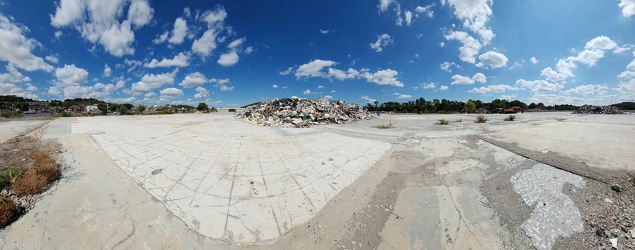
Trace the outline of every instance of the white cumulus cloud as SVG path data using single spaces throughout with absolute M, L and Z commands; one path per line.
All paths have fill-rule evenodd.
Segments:
M 237 47 L 243 44 L 246 40 L 246 38 L 242 37 L 244 38 L 240 38 L 233 41 L 229 44 L 228 43 L 227 48 L 232 49 Z
M 201 98 L 205 98 L 209 97 L 209 92 L 204 88 L 200 86 L 199 86 L 195 89 L 197 93 L 197 94 L 193 95 L 195 96 L 193 97 L 198 99 Z
M 204 84 L 208 82 L 206 78 L 202 73 L 198 72 L 194 72 L 187 75 L 186 76 L 179 84 L 179 86 L 181 86 L 185 88 L 188 88 Z
M 392 43 L 392 41 L 391 37 L 387 34 L 383 34 L 379 36 L 377 36 L 377 40 L 375 43 L 371 43 L 370 46 L 373 49 L 377 52 L 382 52 L 384 48 Z
M 217 62 L 220 65 L 226 67 L 230 67 L 238 63 L 239 59 L 239 57 L 235 49 L 230 51 L 221 55 Z
M 108 77 L 110 77 L 112 72 L 111 68 L 107 65 L 109 64 L 106 64 L 104 65 L 103 76 Z
M 408 99 L 412 98 L 412 95 L 405 94 L 401 94 L 396 92 L 391 95 L 397 96 L 396 97 L 396 99 Z
M 316 59 L 306 64 L 300 65 L 296 71 L 295 75 L 297 78 L 308 77 L 321 77 L 325 75 L 323 71 L 323 69 L 330 67 L 336 64 L 336 62 L 328 60 L 326 60 Z
M 360 76 L 366 79 L 368 81 L 366 82 L 371 82 L 376 83 L 380 85 L 391 85 L 397 87 L 403 87 L 404 85 L 403 83 L 399 81 L 396 77 L 398 74 L 398 72 L 394 70 L 390 69 L 387 69 L 383 70 L 379 70 L 375 73 L 363 72 Z
M 486 81 L 486 76 L 482 73 L 477 73 L 471 78 L 476 82 L 485 83 Z
M 436 88 L 436 83 L 428 83 L 426 84 L 422 84 L 421 86 L 425 89 L 432 89 Z
M 504 54 L 492 51 L 489 51 L 485 53 L 480 55 L 479 58 L 480 62 L 476 64 L 476 66 L 481 67 L 488 66 L 492 68 L 498 68 L 506 66 L 508 59 Z
M 172 88 L 167 88 L 160 91 L 161 97 L 164 98 L 172 99 L 173 98 L 179 98 L 183 96 L 184 94 L 182 90 L 176 88 L 170 87 Z
M 590 84 L 588 85 L 581 85 L 564 91 L 564 94 L 569 95 L 575 94 L 576 95 L 590 96 L 598 94 L 601 95 L 606 95 L 609 89 L 607 86 Z
M 367 101 L 367 103 L 372 103 L 378 100 L 371 98 L 366 95 L 359 97 L 363 100 Z
M 620 0 L 620 2 L 618 5 L 621 9 L 622 7 L 622 14 L 623 16 L 628 18 L 631 16 L 635 15 L 635 0 Z
M 463 27 L 467 28 L 477 34 L 485 46 L 493 39 L 495 35 L 490 28 L 486 26 L 490 15 L 492 15 L 492 9 L 489 7 L 493 4 L 493 0 L 447 0 L 448 5 L 454 8 L 454 14 L 459 20 L 463 21 Z M 446 1 L 440 2 L 445 6 Z
M 51 72 L 54 68 L 50 65 L 46 63 L 43 59 L 32 54 L 32 50 L 41 44 L 34 39 L 25 38 L 24 34 L 29 30 L 24 26 L 15 24 L 7 17 L 0 13 L 0 60 L 13 64 L 17 67 L 29 71 L 41 70 Z
M 419 13 L 423 13 L 430 18 L 432 18 L 434 16 L 434 12 L 431 9 L 431 7 L 434 5 L 428 5 L 424 7 L 420 6 L 417 6 L 415 9 L 416 12 Z
M 457 68 L 460 68 L 460 66 L 453 62 L 449 63 L 451 62 L 445 62 L 441 64 L 440 68 L 443 70 L 451 73 L 453 71 L 450 68 L 453 66 Z
M 208 11 L 204 13 L 200 16 L 201 20 L 208 24 L 208 28 L 203 34 L 200 38 L 194 40 L 192 44 L 192 51 L 197 54 L 203 57 L 209 56 L 213 50 L 217 47 L 217 42 L 216 44 L 217 37 L 221 30 L 224 29 L 224 21 L 227 16 L 227 13 L 224 8 L 217 8 L 213 11 Z
M 380 3 L 379 3 L 378 7 L 381 12 L 386 11 L 389 5 L 395 1 L 393 0 L 379 0 Z
M 516 86 L 521 87 L 525 89 L 529 89 L 531 92 L 536 93 L 555 92 L 561 90 L 563 87 L 563 85 L 558 83 L 551 83 L 547 81 L 543 80 L 528 81 L 523 79 L 520 79 L 516 81 Z
M 187 29 L 188 31 L 187 25 L 187 21 L 184 19 L 179 17 L 175 20 L 173 29 L 172 34 L 173 35 L 169 38 L 168 42 L 172 44 L 178 44 L 176 45 L 183 43 L 184 39 L 187 34 Z
M 406 25 L 410 26 L 412 22 L 413 14 L 411 11 L 407 10 L 406 10 L 404 14 L 405 16 Z
M 444 36 L 448 40 L 455 40 L 460 41 L 463 45 L 459 49 L 460 53 L 459 57 L 462 61 L 474 64 L 476 60 L 475 56 L 477 55 L 479 51 L 482 47 L 482 44 L 477 40 L 470 36 L 465 32 L 461 31 L 454 31 L 449 34 Z
M 58 62 L 59 64 L 59 60 L 56 56 L 52 56 L 52 55 L 50 56 L 46 56 L 45 59 L 50 62 L 53 63 L 57 64 Z
M 63 83 L 69 85 L 78 85 L 87 81 L 88 79 L 88 73 L 85 69 L 79 68 L 73 64 L 71 65 L 65 65 L 64 67 L 56 69 L 55 74 L 56 78 Z
M 142 77 L 141 81 L 134 83 L 133 84 L 131 89 L 134 94 L 140 94 L 141 92 L 145 92 L 154 89 L 160 88 L 167 85 L 173 85 L 175 80 L 175 76 L 179 69 L 177 69 L 170 73 L 154 74 L 147 74 Z
M 144 67 L 150 68 L 163 67 L 185 67 L 189 65 L 189 55 L 182 52 L 181 52 L 172 59 L 163 58 L 160 62 L 156 59 L 152 59 L 149 63 L 144 63 Z
M 610 50 L 616 48 L 618 45 L 608 37 L 604 36 L 599 36 L 595 38 L 586 43 L 585 48 L 586 49 L 591 49 Z
M 128 15 L 128 19 L 137 27 L 141 27 L 149 23 L 155 11 L 149 6 L 149 2 L 146 0 L 133 0 L 129 8 Z
M 532 64 L 536 64 L 540 61 L 534 57 L 532 57 L 531 56 L 530 61 Z
M 107 52 L 114 56 L 118 57 L 134 54 L 134 50 L 131 46 L 134 41 L 135 37 L 131 27 L 139 28 L 148 24 L 152 18 L 154 10 L 149 5 L 148 0 L 138 0 L 126 1 L 122 0 L 100 1 L 62 0 L 56 10 L 55 15 L 50 15 L 52 27 L 63 28 L 71 26 L 78 30 L 83 38 L 94 44 L 101 44 Z M 120 21 L 121 15 L 128 3 L 127 19 Z
M 516 87 L 502 84 L 497 84 L 499 85 L 491 85 L 483 87 L 475 88 L 472 89 L 467 92 L 474 93 L 482 94 L 484 95 L 490 93 L 502 93 L 509 90 L 517 90 L 520 88 Z

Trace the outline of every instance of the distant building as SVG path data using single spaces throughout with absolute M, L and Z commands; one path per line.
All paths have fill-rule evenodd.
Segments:
M 86 108 L 86 112 L 93 113 L 101 113 L 101 109 L 100 111 L 97 105 L 87 105 Z

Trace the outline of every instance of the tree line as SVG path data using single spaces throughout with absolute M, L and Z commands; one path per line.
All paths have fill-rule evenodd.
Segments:
M 579 107 L 577 106 L 567 104 L 561 105 L 546 106 L 542 103 L 534 104 L 536 103 L 527 104 L 519 100 L 510 101 L 505 99 L 495 99 L 490 102 L 484 102 L 480 100 L 474 100 L 470 99 L 466 102 L 453 100 L 441 99 L 442 100 L 437 99 L 427 100 L 421 97 L 413 101 L 401 102 L 385 102 L 381 104 L 377 101 L 369 103 L 365 106 L 369 111 L 378 112 L 411 113 L 451 113 L 474 112 L 481 110 L 486 112 L 496 109 L 503 109 L 517 106 L 525 110 L 530 109 L 553 110 L 574 110 Z

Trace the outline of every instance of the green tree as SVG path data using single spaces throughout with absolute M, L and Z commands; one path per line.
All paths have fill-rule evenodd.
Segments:
M 120 105 L 119 107 L 119 111 L 120 115 L 123 115 L 127 113 L 128 109 L 125 105 Z
M 146 106 L 142 105 L 138 105 L 137 108 L 137 110 L 141 113 L 142 113 L 147 109 Z
M 16 107 L 22 111 L 24 111 L 28 109 L 28 106 L 26 102 L 18 102 L 16 105 Z
M 476 103 L 474 102 L 470 99 L 469 101 L 468 99 L 466 106 L 467 112 L 472 113 L 476 111 Z
M 111 111 L 115 111 L 119 109 L 120 105 L 118 104 L 109 104 L 109 110 Z
M 107 111 L 107 104 L 103 103 L 98 103 L 100 104 L 97 104 L 98 109 L 103 113 L 106 113 Z
M 209 108 L 207 104 L 203 102 L 199 103 L 196 109 L 200 111 L 209 111 Z

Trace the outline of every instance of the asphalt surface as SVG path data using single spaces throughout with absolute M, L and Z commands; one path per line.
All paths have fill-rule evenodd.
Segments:
M 574 241 L 575 237 L 593 231 L 586 220 L 590 205 L 580 202 L 579 194 L 589 192 L 589 188 L 601 188 L 635 170 L 633 151 L 635 146 L 629 138 L 635 138 L 635 115 L 575 115 L 567 113 L 518 113 L 516 121 L 503 122 L 504 115 L 486 115 L 491 120 L 484 124 L 474 123 L 475 115 L 382 115 L 376 119 L 345 125 L 316 126 L 303 129 L 284 129 L 249 125 L 227 114 L 58 118 L 45 125 L 44 139 L 56 140 L 64 146 L 58 158 L 66 167 L 62 179 L 44 194 L 33 210 L 0 232 L 0 246 L 7 249 L 64 248 L 161 248 L 194 249 L 225 248 L 324 249 L 515 249 L 589 248 L 585 242 Z M 15 123 L 0 123 L 0 135 L 6 137 L 17 134 L 10 129 L 41 126 L 42 121 L 19 121 Z M 620 246 L 627 247 L 634 239 L 620 239 Z M 450 120 L 450 125 L 435 125 L 440 118 Z M 611 198 L 598 192 L 598 199 Z M 375 127 L 390 124 L 388 130 Z M 595 207 L 611 204 L 593 203 Z

